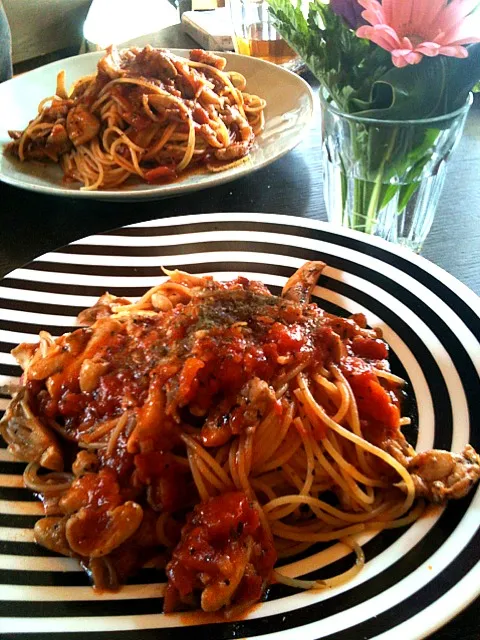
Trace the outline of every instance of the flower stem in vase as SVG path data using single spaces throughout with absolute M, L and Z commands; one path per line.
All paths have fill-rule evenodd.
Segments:
M 353 201 L 351 205 L 352 216 L 348 215 L 349 204 L 347 199 L 343 199 L 344 213 L 344 225 L 348 220 L 350 228 L 370 234 L 374 233 L 380 217 L 380 213 L 395 195 L 398 190 L 398 185 L 384 183 L 386 171 L 397 139 L 398 130 L 396 126 L 390 133 L 386 151 L 376 171 L 374 180 L 355 178 L 353 184 Z M 362 168 L 361 175 L 371 175 L 371 164 L 375 155 L 372 151 L 372 136 L 367 132 L 368 141 L 366 158 L 357 146 L 358 165 Z M 342 181 L 349 183 L 346 177 L 342 175 Z M 392 220 L 392 225 L 397 221 Z

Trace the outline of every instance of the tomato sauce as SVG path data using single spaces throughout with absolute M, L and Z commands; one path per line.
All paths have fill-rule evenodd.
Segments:
M 129 316 L 123 322 L 100 315 L 92 339 L 103 330 L 94 354 L 90 348 L 91 329 L 82 329 L 58 340 L 58 345 L 67 351 L 74 345 L 100 368 L 97 381 L 86 387 L 81 383 L 83 362 L 65 360 L 65 365 L 56 371 L 54 392 L 39 379 L 26 381 L 34 413 L 48 422 L 53 417 L 68 439 L 85 444 L 100 439 L 104 445 L 97 450 L 99 468 L 75 480 L 60 502 L 65 515 L 84 509 L 84 534 L 77 546 L 84 548 L 86 557 L 96 538 L 104 534 L 109 525 L 107 514 L 127 501 L 137 502 L 143 509 L 143 522 L 134 535 L 111 553 L 123 579 L 139 568 L 145 561 L 159 553 L 155 526 L 160 513 L 168 516 L 163 538 L 168 538 L 168 584 L 165 596 L 165 612 L 201 606 L 207 613 L 226 606 L 241 607 L 259 601 L 269 583 L 276 558 L 274 545 L 262 527 L 257 511 L 244 493 L 235 491 L 201 502 L 187 462 L 185 444 L 180 436 L 185 430 L 206 448 L 220 446 L 257 421 L 263 410 L 282 412 L 282 406 L 275 398 L 274 388 L 282 374 L 301 365 L 319 367 L 337 363 L 353 390 L 362 422 L 371 430 L 398 430 L 400 415 L 397 399 L 383 385 L 373 370 L 389 356 L 383 340 L 354 333 L 359 328 L 352 320 L 330 317 L 315 305 L 297 304 L 271 295 L 264 285 L 241 278 L 228 283 L 209 282 L 201 297 L 152 316 Z M 110 447 L 110 422 L 130 411 L 134 416 Z M 251 416 L 249 409 L 253 391 L 262 399 Z M 325 429 L 318 429 L 318 437 L 323 437 Z

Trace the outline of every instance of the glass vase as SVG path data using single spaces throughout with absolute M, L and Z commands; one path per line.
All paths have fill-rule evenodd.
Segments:
M 411 120 L 380 120 L 361 117 L 341 112 L 321 95 L 322 125 L 322 144 L 324 179 L 324 194 L 329 222 L 384 238 L 419 252 L 431 227 L 444 183 L 448 161 L 462 134 L 467 114 L 472 102 L 470 94 L 466 104 L 457 111 L 436 118 Z

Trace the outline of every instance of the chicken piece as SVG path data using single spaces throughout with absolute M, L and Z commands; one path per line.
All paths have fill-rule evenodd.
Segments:
M 43 113 L 43 121 L 46 122 L 56 123 L 59 119 L 60 120 L 64 121 L 68 114 L 69 110 L 73 105 L 73 101 L 70 99 L 62 100 L 64 99 L 54 99 L 50 106 L 44 108 Z
M 211 52 L 200 49 L 195 49 L 190 52 L 190 59 L 193 61 L 203 63 L 213 67 L 220 70 L 224 69 L 226 65 L 226 59 L 217 55 L 216 55 Z
M 80 477 L 88 473 L 97 473 L 100 462 L 96 454 L 92 451 L 81 450 L 77 455 L 72 465 L 72 471 L 75 476 Z
M 53 127 L 46 141 L 45 149 L 45 153 L 50 156 L 53 161 L 57 162 L 59 156 L 69 151 L 72 145 L 65 128 L 63 124 L 57 123 Z
M 69 111 L 66 122 L 66 127 L 68 136 L 75 146 L 78 146 L 86 143 L 93 139 L 98 134 L 100 127 L 100 122 L 97 117 L 90 112 L 86 106 L 82 104 L 78 104 Z
M 190 111 L 182 101 L 174 96 L 169 94 L 159 95 L 150 95 L 148 100 L 151 107 L 160 114 L 164 113 L 166 110 L 172 112 L 183 121 L 188 121 L 191 116 Z
M 105 75 L 111 80 L 121 77 L 123 74 L 121 67 L 121 60 L 120 55 L 116 47 L 111 46 L 107 48 L 107 54 L 102 57 L 98 63 L 97 68 L 98 74 Z
M 282 298 L 300 303 L 308 303 L 310 299 L 313 290 L 317 283 L 319 277 L 326 265 L 320 261 L 309 261 L 303 265 L 289 278 L 282 291 Z
M 52 160 L 51 154 L 47 153 L 44 147 L 37 144 L 30 144 L 24 149 L 24 153 L 23 160 L 36 160 L 41 162 L 50 161 Z M 7 144 L 5 148 L 5 152 L 18 158 L 19 158 L 19 141 L 14 141 Z
M 216 150 L 214 153 L 216 159 L 230 162 L 245 157 L 248 153 L 250 149 L 251 143 L 249 142 L 243 141 L 232 144 L 228 147 Z
M 54 101 L 51 107 L 45 108 L 43 114 L 43 123 L 55 123 L 47 136 L 44 130 L 34 135 L 26 141 L 23 152 L 25 160 L 34 159 L 42 161 L 50 161 L 57 162 L 60 155 L 69 151 L 72 145 L 67 135 L 65 128 L 65 117 L 68 111 L 67 104 L 60 101 Z M 9 135 L 14 140 L 6 146 L 6 151 L 18 157 L 19 155 L 19 142 L 23 132 L 15 131 L 9 131 Z
M 170 81 L 176 77 L 178 73 L 171 59 L 171 55 L 167 50 L 154 48 L 148 45 L 142 49 L 134 47 L 124 51 L 119 52 L 116 48 L 111 46 L 107 50 L 107 54 L 99 62 L 97 68 L 99 73 L 106 75 L 111 79 L 127 76 L 139 76 L 154 78 L 158 79 L 164 82 Z
M 217 159 L 223 161 L 233 161 L 245 157 L 250 150 L 255 138 L 252 127 L 236 108 L 229 107 L 226 111 L 225 120 L 225 124 L 230 125 L 235 124 L 238 130 L 237 140 L 225 148 L 218 149 L 213 153 Z
M 122 68 L 135 75 L 138 74 L 159 79 L 165 82 L 176 77 L 178 73 L 170 57 L 170 53 L 163 49 L 156 49 L 148 45 L 137 52 L 134 60 L 124 61 L 122 58 Z
M 8 130 L 8 134 L 10 138 L 14 141 L 18 141 L 21 137 L 23 132 L 20 130 Z
M 389 437 L 378 445 L 399 462 L 403 466 L 407 468 L 415 455 L 415 450 L 408 442 L 400 430 L 398 430 L 394 435 Z
M 464 497 L 480 478 L 480 457 L 471 445 L 466 445 L 462 453 L 458 454 L 440 450 L 432 450 L 416 454 L 408 463 L 407 468 L 410 472 L 414 482 L 417 497 L 424 497 L 435 503 L 442 503 L 448 499 L 458 499 Z
M 233 433 L 240 433 L 237 429 L 236 420 L 241 417 L 241 429 L 249 427 L 257 424 L 273 407 L 276 402 L 274 389 L 265 381 L 256 377 L 248 381 L 241 391 L 236 401 L 240 400 L 241 414 L 237 417 L 238 410 L 234 412 L 232 428 Z
M 14 357 L 19 365 L 23 371 L 27 370 L 38 348 L 38 343 L 21 343 L 11 351 L 12 356 Z
M 233 405 L 227 408 L 225 403 L 212 411 L 202 427 L 201 434 L 202 441 L 205 446 L 219 446 L 226 443 L 233 434 L 238 434 L 245 429 L 257 425 L 273 407 L 276 402 L 275 392 L 267 382 L 255 377 L 245 385 L 237 396 Z

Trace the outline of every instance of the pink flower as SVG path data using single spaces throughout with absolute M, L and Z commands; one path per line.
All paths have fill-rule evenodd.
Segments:
M 480 41 L 480 12 L 473 13 L 479 4 L 479 0 L 405 0 L 382 0 L 381 4 L 376 0 L 357 0 L 364 9 L 361 16 L 370 24 L 360 27 L 356 32 L 357 36 L 368 39 L 385 49 L 391 52 L 394 65 L 398 67 L 419 63 L 424 55 L 430 57 L 441 55 L 463 58 L 468 57 L 468 51 L 462 45 Z

